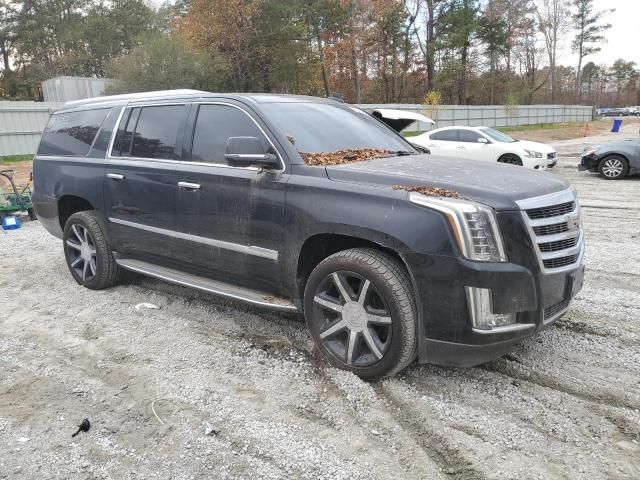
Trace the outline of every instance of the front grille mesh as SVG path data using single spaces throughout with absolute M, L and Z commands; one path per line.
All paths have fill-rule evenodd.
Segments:
M 568 223 L 565 220 L 565 222 L 548 225 L 545 225 L 533 227 L 534 233 L 539 236 L 550 235 L 567 232 L 569 229 Z
M 576 262 L 578 255 L 572 255 L 543 260 L 544 267 L 548 269 L 552 269 L 564 267 L 572 264 Z
M 533 220 L 554 217 L 566 214 L 574 211 L 576 206 L 574 201 L 556 205 L 526 210 L 528 217 Z
M 570 248 L 575 246 L 577 243 L 578 237 L 571 238 L 552 242 L 544 243 L 539 244 L 540 251 L 545 252 L 553 252 Z
M 583 232 L 583 227 L 580 217 L 580 209 L 574 195 L 569 195 L 567 191 L 556 194 L 546 196 L 548 203 L 543 203 L 534 199 L 523 200 L 523 216 L 531 231 L 532 239 L 536 247 L 536 251 L 542 270 L 551 273 L 564 268 L 570 268 L 579 261 L 582 254 L 584 237 Z
M 548 321 L 564 310 L 567 309 L 570 303 L 570 299 L 565 299 L 558 303 L 549 307 L 544 309 L 544 322 Z

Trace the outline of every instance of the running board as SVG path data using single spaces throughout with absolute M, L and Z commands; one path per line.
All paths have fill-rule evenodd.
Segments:
M 147 262 L 133 259 L 117 258 L 116 262 L 121 268 L 176 284 L 204 291 L 235 300 L 276 310 L 285 311 L 297 311 L 297 307 L 289 300 L 262 292 L 241 287 L 195 275 L 190 274 L 169 268 L 160 266 Z

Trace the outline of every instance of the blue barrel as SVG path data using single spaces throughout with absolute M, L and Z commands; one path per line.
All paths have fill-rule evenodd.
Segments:
M 622 119 L 615 119 L 614 118 L 611 132 L 615 133 L 619 133 L 622 123 Z

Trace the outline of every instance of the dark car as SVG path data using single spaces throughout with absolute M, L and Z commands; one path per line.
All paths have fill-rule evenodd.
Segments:
M 44 227 L 63 240 L 64 256 L 75 282 L 93 290 L 111 286 L 128 270 L 271 309 L 303 313 L 310 332 L 320 351 L 335 365 L 369 379 L 394 374 L 415 360 L 443 365 L 472 366 L 491 360 L 556 321 L 582 286 L 584 238 L 575 190 L 560 177 L 506 165 L 440 158 L 420 153 L 395 131 L 358 108 L 325 99 L 279 95 L 212 94 L 195 91 L 172 91 L 109 97 L 73 102 L 51 116 L 34 162 L 35 206 Z
M 603 178 L 611 180 L 621 179 L 628 175 L 634 175 L 640 173 L 640 139 L 627 139 L 623 140 L 611 142 L 586 149 L 581 158 L 581 162 L 577 168 L 581 171 L 588 171 L 600 173 Z

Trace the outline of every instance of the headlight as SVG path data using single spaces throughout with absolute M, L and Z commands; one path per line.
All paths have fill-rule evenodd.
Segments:
M 409 198 L 411 202 L 442 212 L 446 217 L 454 235 L 457 244 L 464 257 L 472 260 L 498 262 L 507 260 L 502 240 L 494 212 L 491 208 L 472 202 L 452 199 L 434 198 L 415 193 L 410 193 Z
M 542 158 L 542 153 L 530 150 L 524 149 L 525 152 L 527 157 L 534 158 Z
M 583 156 L 591 156 L 596 154 L 597 150 L 595 149 L 588 149 L 590 150 L 586 150 L 583 154 Z

